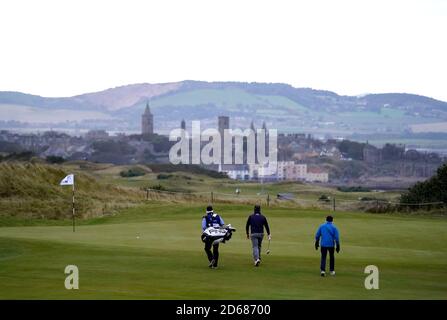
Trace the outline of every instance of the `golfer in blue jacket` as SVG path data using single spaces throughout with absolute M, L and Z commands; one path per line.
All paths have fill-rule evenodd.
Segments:
M 315 249 L 318 250 L 320 243 L 320 237 L 321 239 L 321 266 L 320 264 L 321 276 L 323 277 L 325 276 L 326 262 L 327 253 L 329 252 L 330 258 L 330 274 L 335 276 L 335 263 L 334 246 L 336 252 L 339 253 L 340 249 L 340 245 L 339 234 L 338 230 L 333 223 L 333 217 L 329 215 L 326 218 L 326 223 L 322 224 L 318 229 L 315 236 Z

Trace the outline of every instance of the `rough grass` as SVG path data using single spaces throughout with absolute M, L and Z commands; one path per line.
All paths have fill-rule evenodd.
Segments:
M 199 172 L 172 171 L 174 166 L 155 166 L 152 171 L 149 166 L 116 166 L 109 164 L 100 164 L 81 161 L 76 161 L 57 165 L 17 162 L 0 164 L 0 215 L 7 216 L 33 217 L 43 219 L 62 219 L 71 216 L 71 187 L 60 187 L 59 182 L 67 173 L 76 173 L 76 211 L 79 218 L 98 216 L 110 214 L 121 208 L 129 207 L 146 198 L 146 188 L 160 187 L 165 191 L 174 192 L 170 193 L 149 192 L 149 200 L 182 203 L 190 203 L 205 201 L 218 203 L 267 204 L 267 196 L 271 206 L 306 208 L 332 209 L 333 203 L 317 201 L 323 193 L 336 199 L 336 209 L 341 210 L 365 210 L 374 209 L 374 202 L 358 202 L 359 197 L 372 196 L 388 200 L 396 198 L 397 193 L 389 192 L 383 193 L 341 192 L 335 189 L 319 185 L 292 182 L 266 183 L 244 182 L 227 179 L 216 179 L 205 174 L 209 171 Z M 137 167 L 146 174 L 136 177 L 121 177 L 120 172 L 128 170 Z M 275 196 L 279 193 L 288 193 L 294 195 L 292 200 L 280 200 Z M 241 190 L 240 196 L 235 194 L 236 187 Z M 169 175 L 169 179 L 159 179 L 165 174 Z
M 375 201 L 359 201 L 363 196 L 385 200 L 397 201 L 399 194 L 393 191 L 383 192 L 341 192 L 337 189 L 321 185 L 296 182 L 263 183 L 235 181 L 228 179 L 217 179 L 201 173 L 173 171 L 173 166 L 168 166 L 168 172 L 161 171 L 164 166 L 154 167 L 155 171 L 144 165 L 135 165 L 119 166 L 81 161 L 75 161 L 57 165 L 51 165 L 40 163 L 1 163 L 0 168 L 0 216 L 33 217 L 43 219 L 63 219 L 71 216 L 71 187 L 60 187 L 59 182 L 67 173 L 76 173 L 76 211 L 79 218 L 91 217 L 111 214 L 122 208 L 132 206 L 146 198 L 157 201 L 164 201 L 168 203 L 190 203 L 203 202 L 248 204 L 259 203 L 267 206 L 267 198 L 270 206 L 279 207 L 310 208 L 332 210 L 334 197 L 336 210 L 381 212 L 382 203 L 379 207 Z M 136 177 L 122 177 L 119 173 L 136 167 L 146 174 Z M 290 199 L 282 200 L 276 197 L 280 193 L 292 194 Z M 331 198 L 329 202 L 317 201 L 323 193 Z M 161 188 L 161 191 L 153 191 L 146 193 L 147 188 Z M 235 192 L 236 187 L 242 191 L 238 196 Z
M 64 166 L 26 163 L 0 163 L 0 216 L 11 216 L 32 217 L 44 219 L 59 219 L 71 216 L 72 190 L 71 186 L 59 186 L 60 181 L 70 172 Z M 75 172 L 75 178 L 76 214 L 80 217 L 94 216 L 105 214 L 119 207 L 125 207 L 142 200 L 144 195 L 138 191 L 99 182 L 88 174 L 83 172 Z

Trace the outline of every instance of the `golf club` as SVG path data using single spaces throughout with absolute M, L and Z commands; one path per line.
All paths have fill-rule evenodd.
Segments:
M 268 243 L 268 247 L 266 253 L 266 254 L 270 254 L 270 244 L 271 240 L 269 238 Z

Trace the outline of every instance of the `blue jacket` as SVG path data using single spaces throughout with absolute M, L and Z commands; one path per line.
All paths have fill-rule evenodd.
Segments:
M 331 222 L 326 222 L 319 227 L 315 236 L 315 240 L 318 241 L 321 239 L 320 247 L 334 247 L 335 242 L 338 246 L 339 244 L 339 234 L 338 230 L 335 225 Z
M 224 225 L 224 222 L 222 218 L 217 214 L 208 214 L 202 218 L 202 230 L 204 230 L 209 227 L 213 226 L 214 227 L 218 227 Z

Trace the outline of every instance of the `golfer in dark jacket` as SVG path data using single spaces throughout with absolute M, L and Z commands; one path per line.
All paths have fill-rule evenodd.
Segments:
M 315 248 L 317 251 L 320 244 L 320 237 L 321 239 L 321 265 L 320 263 L 321 276 L 324 277 L 325 276 L 326 262 L 327 253 L 329 252 L 330 258 L 330 274 L 335 276 L 335 262 L 334 247 L 335 245 L 335 250 L 338 254 L 340 250 L 339 231 L 333 223 L 333 217 L 330 215 L 326 217 L 326 223 L 322 224 L 318 229 L 315 236 Z
M 261 259 L 261 248 L 262 242 L 264 235 L 264 226 L 268 236 L 269 241 L 271 240 L 271 236 L 269 226 L 266 217 L 261 214 L 260 206 L 256 205 L 254 208 L 254 213 L 248 217 L 246 225 L 246 231 L 247 239 L 251 238 L 253 250 L 254 265 L 259 266 Z M 251 233 L 249 233 L 249 229 L 251 229 Z

